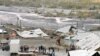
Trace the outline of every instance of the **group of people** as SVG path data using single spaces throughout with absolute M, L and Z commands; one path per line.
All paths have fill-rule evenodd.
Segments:
M 39 53 L 47 54 L 49 56 L 55 56 L 55 48 L 53 47 L 49 47 L 48 49 L 48 53 L 45 51 L 47 51 L 46 47 L 41 45 L 41 46 L 38 47 Z M 29 48 L 29 46 L 25 45 L 20 47 L 21 52 L 28 52 Z M 71 47 L 71 50 L 75 50 L 75 48 L 73 44 Z M 66 48 L 66 53 L 70 52 L 68 51 L 70 50 Z
M 29 46 L 25 45 L 20 47 L 21 52 L 28 52 L 29 50 Z
M 53 47 L 49 47 L 49 56 L 55 56 L 55 49 Z
M 49 47 L 48 49 L 49 53 L 48 51 L 48 56 L 55 56 L 55 48 L 53 47 Z M 45 47 L 41 45 L 40 47 L 39 45 L 39 52 L 41 53 L 46 54 L 46 48 Z M 74 50 L 75 50 L 75 46 L 73 45 L 72 44 L 70 50 Z M 69 49 L 66 48 L 66 53 L 68 53 L 68 56 L 70 56 L 69 51 Z
M 55 49 L 53 47 L 49 47 L 48 50 L 49 50 L 48 55 L 51 56 L 55 56 Z M 39 53 L 47 54 L 46 51 L 46 47 L 45 47 L 41 45 L 40 47 L 39 45 Z
M 39 46 L 38 50 L 39 48 L 39 53 L 41 53 L 45 54 L 46 52 L 46 48 L 45 47 L 41 45 L 42 46 Z

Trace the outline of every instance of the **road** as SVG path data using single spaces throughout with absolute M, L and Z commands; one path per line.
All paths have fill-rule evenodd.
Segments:
M 35 28 L 39 27 L 39 28 L 46 28 L 47 30 L 49 27 L 50 29 L 57 29 L 65 26 L 68 26 L 68 25 L 78 25 L 79 28 L 82 28 L 84 25 L 88 25 L 88 24 L 100 24 L 100 19 L 87 19 L 87 20 L 78 20 L 78 21 L 72 20 L 72 21 L 66 21 L 66 22 L 59 23 L 60 22 L 55 19 L 56 18 L 46 19 L 46 17 L 44 17 L 37 14 L 33 14 L 33 13 L 15 13 L 15 12 L 5 12 L 5 11 L 0 11 L 0 15 L 7 15 L 7 17 L 6 18 L 2 18 L 2 17 L 0 19 L 2 21 L 2 23 L 10 23 L 16 25 L 17 24 L 17 25 L 20 25 L 20 22 L 22 27 L 35 27 Z M 5 19 L 7 19 L 6 21 Z M 8 17 L 8 18 L 7 17 Z M 4 22 L 3 22 L 4 21 Z

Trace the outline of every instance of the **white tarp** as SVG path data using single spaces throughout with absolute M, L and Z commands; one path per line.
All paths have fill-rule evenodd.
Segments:
M 58 32 L 65 33 L 69 33 L 69 31 L 71 27 L 72 26 L 68 26 L 61 28 L 55 31 Z M 77 33 L 84 33 L 85 31 L 81 29 L 73 29 L 73 31 L 75 31 Z M 74 27 L 75 27 L 75 26 L 74 25 Z
M 82 29 L 77 29 L 77 33 L 83 33 L 86 32 Z
M 25 38 L 34 38 L 41 37 L 45 37 L 49 36 L 40 29 L 36 29 L 34 30 L 25 31 L 21 32 L 17 31 L 18 35 Z
M 99 48 L 100 46 L 100 37 L 93 33 L 92 33 L 88 35 L 85 35 L 83 39 L 76 43 L 76 45 L 80 47 L 81 49 L 86 50 L 95 50 Z
M 36 29 L 35 31 L 34 29 L 34 33 L 35 33 L 39 35 L 40 35 L 41 33 L 42 37 L 49 36 L 40 29 Z
M 77 35 L 76 35 L 71 39 L 78 40 L 79 40 L 79 41 L 83 39 L 87 36 L 93 33 L 89 32 L 85 32 L 83 33 L 77 33 Z
M 85 36 L 89 35 L 90 34 L 92 33 L 88 32 L 83 32 L 85 33 L 81 32 L 83 33 L 78 32 L 75 36 L 75 34 L 70 36 L 65 37 L 64 39 L 64 43 L 68 45 L 70 45 L 72 42 L 72 40 L 74 44 L 75 44 L 81 40 L 85 38 Z
M 100 31 L 93 31 L 93 33 L 99 36 L 100 36 Z
M 75 50 L 73 51 L 69 51 L 70 56 L 91 56 L 95 54 L 96 52 L 97 51 L 93 51 L 81 50 Z
M 61 29 L 56 30 L 56 32 L 67 33 L 68 33 L 70 28 L 72 27 L 70 26 L 66 26 L 68 27 L 59 28 Z
M 18 39 L 14 39 L 10 40 L 10 44 L 9 42 L 10 48 L 10 53 L 18 53 L 20 50 L 20 40 Z
M 78 40 L 83 39 L 85 35 L 86 36 L 90 34 L 90 32 L 85 32 L 84 30 L 78 29 L 77 30 L 76 34 L 72 35 L 70 35 L 74 37 L 71 39 Z M 68 40 L 69 38 L 70 40 L 70 36 L 68 36 L 64 38 Z

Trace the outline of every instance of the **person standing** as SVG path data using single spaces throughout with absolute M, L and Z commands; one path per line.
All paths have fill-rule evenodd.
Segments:
M 55 52 L 53 50 L 52 52 L 52 56 L 55 56 Z
M 61 37 L 59 35 L 56 41 L 58 43 L 56 44 L 60 46 L 61 44 Z
M 66 49 L 66 53 L 70 52 L 69 51 L 67 47 Z
M 68 56 L 70 56 L 69 50 L 68 52 Z

